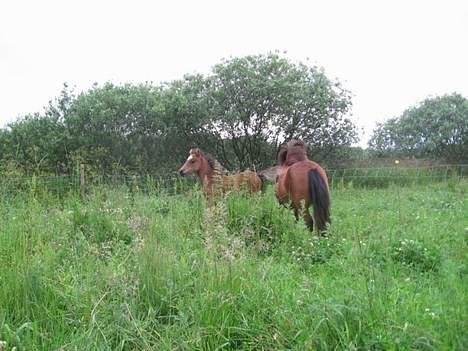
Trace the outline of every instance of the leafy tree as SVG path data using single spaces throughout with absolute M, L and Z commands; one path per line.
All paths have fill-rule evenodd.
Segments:
M 157 86 L 147 84 L 135 86 L 131 85 L 117 86 L 108 83 L 102 87 L 95 87 L 77 98 L 69 115 L 65 121 L 68 131 L 73 137 L 75 156 L 100 166 L 101 170 L 120 169 L 142 171 L 160 171 L 175 170 L 192 146 L 197 145 L 204 147 L 210 146 L 211 134 L 207 128 L 209 116 L 207 104 L 205 81 L 202 76 L 197 75 Z
M 10 153 L 12 148 L 11 145 L 10 131 L 6 128 L 0 128 L 0 160 L 5 160 L 9 158 L 12 158 L 12 155 Z
M 40 172 L 45 169 L 55 171 L 60 169 L 64 154 L 64 130 L 63 125 L 53 120 L 37 114 L 25 116 L 21 121 L 9 125 L 8 135 L 3 137 L 8 139 L 8 143 L 4 147 L 6 149 L 3 159 L 15 160 L 18 166 L 26 171 L 35 172 Z
M 391 119 L 384 123 L 378 124 L 369 142 L 369 147 L 381 153 L 391 152 L 410 156 L 421 157 L 444 158 L 449 161 L 462 162 L 468 161 L 468 100 L 459 94 L 453 94 L 427 99 L 419 104 L 404 111 L 400 117 Z
M 217 140 L 215 135 L 210 127 L 211 115 L 207 80 L 201 75 L 187 75 L 181 80 L 176 80 L 164 85 L 162 91 L 162 108 L 163 112 L 160 120 L 161 128 L 164 131 L 160 140 L 160 148 L 161 156 L 169 160 L 176 161 L 178 166 L 181 161 L 186 159 L 189 149 L 196 146 L 208 151 L 213 152 L 216 146 Z
M 160 112 L 160 90 L 150 85 L 143 85 L 133 86 L 129 84 L 118 86 L 108 83 L 101 87 L 96 85 L 90 90 L 79 95 L 74 102 L 70 112 L 65 120 L 65 124 L 69 134 L 73 136 L 70 147 L 76 156 L 83 159 L 87 162 L 97 164 L 103 171 L 118 168 L 131 168 L 140 167 L 152 156 L 146 152 L 145 143 L 145 138 L 150 132 L 154 121 Z M 153 137 L 158 134 L 154 132 Z
M 327 146 L 330 150 L 339 145 L 348 145 L 357 140 L 354 125 L 345 116 L 351 105 L 350 93 L 339 84 L 328 79 L 322 70 L 302 64 L 295 64 L 275 54 L 268 54 L 231 59 L 215 66 L 209 79 L 213 106 L 213 118 L 212 125 L 220 140 L 223 140 L 223 149 L 230 148 L 237 159 L 237 164 L 241 169 L 252 165 L 265 166 L 271 162 L 279 144 L 288 139 L 300 138 L 306 141 L 312 146 Z
M 14 162 L 18 168 L 28 172 L 42 172 L 45 170 L 55 172 L 62 172 L 66 171 L 67 142 L 68 138 L 63 122 L 68 110 L 72 104 L 74 99 L 73 90 L 69 88 L 65 83 L 64 87 L 59 96 L 55 100 L 50 101 L 43 114 L 37 113 L 25 115 L 17 121 L 9 124 L 7 128 L 0 133 L 0 159 L 11 163 Z

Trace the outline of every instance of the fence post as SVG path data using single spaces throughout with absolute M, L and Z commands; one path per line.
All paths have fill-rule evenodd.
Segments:
M 81 198 L 84 198 L 85 194 L 85 165 L 86 164 L 82 163 L 80 165 L 80 192 Z

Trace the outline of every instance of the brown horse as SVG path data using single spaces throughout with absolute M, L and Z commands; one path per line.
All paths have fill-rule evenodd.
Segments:
M 302 141 L 296 140 L 291 140 L 285 145 L 281 147 L 278 153 L 278 160 L 280 167 L 277 175 L 275 192 L 278 200 L 281 204 L 291 203 L 296 219 L 298 219 L 300 210 L 302 211 L 305 222 L 308 227 L 312 232 L 315 218 L 317 231 L 320 238 L 321 233 L 326 230 L 326 223 L 331 223 L 330 216 L 330 197 L 327 177 L 325 172 L 321 166 L 307 158 L 306 150 L 306 146 Z M 309 208 L 312 204 L 314 220 L 309 212 Z M 303 202 L 304 208 L 301 207 Z
M 217 160 L 210 155 L 202 152 L 200 149 L 196 148 L 190 150 L 188 158 L 179 170 L 180 175 L 195 174 L 201 185 L 209 200 L 212 201 L 213 195 L 219 193 L 225 193 L 231 190 L 241 190 L 253 193 L 262 190 L 263 181 L 261 177 L 254 172 L 248 170 L 232 175 L 225 175 L 224 169 Z

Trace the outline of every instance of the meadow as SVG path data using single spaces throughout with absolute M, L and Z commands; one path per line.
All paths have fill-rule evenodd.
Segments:
M 468 272 L 468 182 L 446 182 L 420 185 L 390 185 L 379 188 L 357 188 L 350 183 L 335 184 L 332 190 L 332 221 L 327 238 L 319 240 L 307 231 L 302 221 L 295 222 L 291 210 L 278 206 L 271 187 L 264 194 L 251 197 L 232 193 L 219 200 L 214 208 L 207 209 L 205 200 L 196 186 L 172 197 L 158 192 L 129 191 L 127 186 L 96 186 L 83 199 L 75 192 L 59 195 L 44 189 L 28 188 L 0 197 L 0 350 L 214 350 L 468 350 L 467 276 Z

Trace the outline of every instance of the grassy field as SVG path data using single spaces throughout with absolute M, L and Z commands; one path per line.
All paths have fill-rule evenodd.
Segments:
M 0 350 L 98 350 L 468 350 L 467 276 L 468 272 L 468 183 L 462 182 L 368 190 L 342 186 L 332 192 L 332 223 L 329 238 L 320 241 L 307 232 L 303 223 L 294 221 L 291 211 L 278 206 L 271 190 L 253 198 L 230 195 L 209 211 L 199 192 L 194 190 L 178 196 L 153 196 L 117 189 L 95 188 L 85 201 L 72 194 L 59 197 L 36 190 L 0 198 Z

